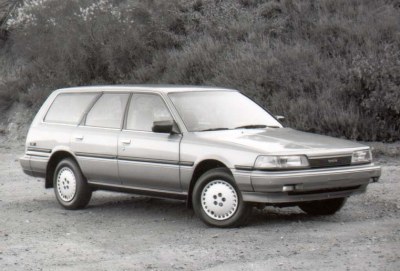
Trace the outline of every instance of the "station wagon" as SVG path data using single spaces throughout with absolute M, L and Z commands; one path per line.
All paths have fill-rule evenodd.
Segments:
M 158 197 L 185 200 L 203 222 L 214 227 L 232 227 L 244 224 L 254 206 L 263 207 L 267 205 L 282 207 L 297 206 L 307 213 L 313 215 L 329 215 L 339 211 L 349 196 L 364 192 L 369 184 L 377 181 L 381 173 L 380 167 L 373 164 L 370 148 L 356 142 L 298 131 L 284 126 L 281 121 L 282 117 L 276 117 L 237 90 L 213 87 L 152 85 L 100 86 L 67 88 L 54 91 L 43 104 L 33 121 L 27 136 L 25 154 L 20 160 L 24 172 L 29 175 L 44 178 L 46 188 L 54 188 L 56 199 L 66 209 L 84 208 L 89 202 L 94 190 L 109 190 Z

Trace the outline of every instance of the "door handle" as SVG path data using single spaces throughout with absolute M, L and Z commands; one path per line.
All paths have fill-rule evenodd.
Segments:
M 83 140 L 84 138 L 84 136 L 82 135 L 79 135 L 75 136 L 75 139 L 78 140 Z
M 125 145 L 129 145 L 131 142 L 131 140 L 129 139 L 125 140 L 121 140 L 121 143 Z

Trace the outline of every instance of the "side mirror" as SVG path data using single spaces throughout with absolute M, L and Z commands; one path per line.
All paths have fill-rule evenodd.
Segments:
M 175 134 L 180 133 L 178 128 L 175 122 L 171 120 L 164 120 L 162 121 L 154 121 L 153 124 L 152 131 L 156 133 L 164 133 Z
M 280 115 L 276 115 L 275 118 L 279 121 L 284 121 L 285 119 L 285 117 Z

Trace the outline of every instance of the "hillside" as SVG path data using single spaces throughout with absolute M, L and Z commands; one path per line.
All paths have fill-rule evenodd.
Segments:
M 8 132 L 9 122 L 15 117 L 16 107 L 31 117 L 13 121 L 24 127 L 50 92 L 58 87 L 101 84 L 148 83 L 168 83 L 216 85 L 240 89 L 274 113 L 286 116 L 288 125 L 302 130 L 366 141 L 400 141 L 400 1 L 380 0 L 289 0 L 273 1 L 251 0 L 230 1 L 210 0 L 139 1 L 119 0 L 75 0 L 71 1 L 53 0 L 33 0 L 18 9 L 7 22 L 8 40 L 0 47 L 0 108 L 4 132 Z

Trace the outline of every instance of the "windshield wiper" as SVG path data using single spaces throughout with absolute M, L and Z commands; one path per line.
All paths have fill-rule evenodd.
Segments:
M 245 125 L 234 128 L 235 129 L 248 129 L 265 128 L 281 128 L 278 126 L 272 126 L 261 124 L 253 124 L 249 125 Z
M 225 130 L 229 130 L 229 128 L 226 128 L 222 127 L 220 128 L 212 128 L 201 130 L 200 131 L 200 132 L 207 131 L 212 131 Z

